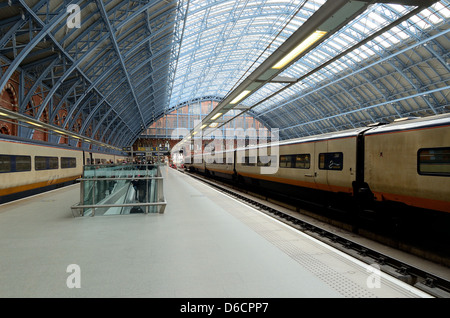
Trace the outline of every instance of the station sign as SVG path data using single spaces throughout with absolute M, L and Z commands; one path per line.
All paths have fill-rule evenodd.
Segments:
M 135 154 L 143 152 L 143 153 L 147 153 L 154 152 L 152 153 L 159 152 L 163 152 L 165 153 L 169 151 L 169 148 L 167 147 L 138 147 Z M 121 149 L 125 152 L 132 152 L 132 147 L 124 147 Z

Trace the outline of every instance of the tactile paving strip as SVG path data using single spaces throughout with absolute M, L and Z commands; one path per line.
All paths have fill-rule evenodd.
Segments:
M 356 283 L 342 273 L 337 271 L 320 260 L 317 256 L 329 253 L 320 246 L 305 239 L 300 239 L 292 234 L 292 236 L 285 231 L 281 231 L 274 223 L 267 220 L 261 219 L 261 216 L 253 216 L 241 211 L 228 211 L 234 216 L 278 248 L 302 266 L 339 293 L 344 297 L 353 298 L 375 298 L 378 296 L 366 288 Z

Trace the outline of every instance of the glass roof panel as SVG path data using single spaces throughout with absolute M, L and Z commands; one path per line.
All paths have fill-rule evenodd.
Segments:
M 199 98 L 203 95 L 222 97 L 248 75 L 309 18 L 326 1 L 322 0 L 258 0 L 242 2 L 238 1 L 224 1 L 209 7 L 204 0 L 191 0 L 178 63 L 173 90 L 170 103 L 171 107 Z M 210 74 L 209 81 L 200 77 Z M 203 83 L 197 86 L 195 82 Z
M 379 35 L 374 34 L 394 21 L 411 12 L 417 7 L 394 4 L 373 4 L 363 13 L 284 71 L 281 75 L 295 78 L 299 78 L 319 67 L 314 73 L 303 80 L 284 89 L 287 84 L 267 84 L 241 103 L 248 106 L 255 106 L 252 111 L 259 118 L 264 118 L 267 122 L 286 105 L 291 105 L 292 111 L 282 117 L 287 126 L 286 131 L 298 131 L 299 135 L 304 134 L 307 126 L 327 130 L 337 128 L 330 126 L 334 121 L 341 127 L 355 125 L 351 120 L 374 120 L 378 114 L 385 116 L 398 116 L 403 110 L 378 102 L 390 96 L 402 96 L 392 91 L 417 90 L 430 75 L 420 74 L 418 70 L 408 71 L 408 65 L 393 64 L 387 57 L 409 43 L 423 39 L 423 31 L 432 29 L 441 33 L 447 26 L 436 28 L 445 23 L 450 15 L 449 0 L 442 0 Z M 216 1 L 192 0 L 188 14 L 173 91 L 170 101 L 171 107 L 205 96 L 224 98 L 324 4 L 326 0 L 282 0 Z M 378 66 L 373 73 L 384 77 L 379 81 L 362 84 L 364 80 L 371 79 L 374 75 L 348 77 L 354 72 L 367 65 Z M 309 102 L 298 103 L 299 99 L 315 95 L 317 111 L 308 111 L 311 118 L 303 116 L 303 120 L 311 120 L 310 124 L 298 122 L 300 114 L 304 114 Z M 448 51 L 441 45 L 429 53 L 446 67 L 440 74 L 448 74 Z M 374 104 L 373 109 L 356 112 L 359 106 L 345 103 Z M 341 91 L 348 88 L 345 96 L 329 97 L 329 91 Z M 335 116 L 323 121 L 317 118 L 327 113 L 332 108 Z M 351 116 L 338 117 L 347 109 L 352 109 Z M 426 69 L 433 68 L 435 64 L 426 61 Z M 410 61 L 406 53 L 398 61 Z M 321 69 L 321 66 L 335 57 L 334 61 Z M 346 78 L 357 86 L 352 89 Z M 281 93 L 266 99 L 282 88 Z M 392 104 L 397 105 L 410 103 L 406 101 Z M 369 37 L 362 46 L 357 45 Z M 444 87 L 449 82 L 443 82 L 440 86 Z M 396 75 L 389 78 L 391 72 Z
M 376 32 L 387 24 L 388 19 L 398 18 L 415 8 L 396 5 L 375 4 L 356 19 L 319 45 L 316 49 L 307 54 L 301 59 L 282 74 L 286 76 L 298 76 L 298 72 L 293 72 L 301 65 L 306 66 L 307 72 L 329 60 L 329 46 L 337 50 L 335 54 L 336 55 L 350 48 L 365 38 Z M 376 54 L 368 44 L 352 51 L 352 55 L 346 60 L 355 58 L 360 61 L 365 60 Z M 393 44 L 400 42 L 401 39 L 409 37 L 406 33 L 397 27 L 397 30 L 393 29 L 395 36 L 391 41 Z M 349 63 L 334 63 L 328 67 L 334 73 L 338 73 L 343 71 L 347 68 Z M 307 79 L 317 83 L 327 79 L 327 76 L 315 74 Z M 293 96 L 299 95 L 299 89 L 295 85 L 285 90 Z M 274 107 L 268 102 L 256 108 L 256 112 L 262 111 Z M 253 95 L 264 94 L 263 89 Z M 252 96 L 248 102 L 250 105 L 255 102 L 251 100 Z M 382 16 L 382 19 L 378 19 L 377 16 Z M 302 75 L 307 73 L 304 70 Z M 385 47 L 388 48 L 392 46 L 390 45 Z M 355 31 L 359 32 L 358 36 Z

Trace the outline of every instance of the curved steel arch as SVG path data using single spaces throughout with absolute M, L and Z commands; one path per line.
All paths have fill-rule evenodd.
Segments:
M 175 70 L 168 65 L 175 63 L 173 36 L 179 31 L 179 21 L 174 20 L 177 12 L 185 9 L 184 2 L 154 0 L 145 2 L 112 0 L 108 1 L 97 1 L 94 5 L 87 1 L 66 1 L 56 3 L 42 0 L 30 7 L 24 0 L 9 2 L 11 18 L 1 25 L 10 27 L 0 40 L 0 48 L 12 57 L 2 56 L 2 60 L 9 64 L 8 69 L 0 74 L 0 88 L 4 87 L 16 71 L 20 71 L 23 77 L 34 78 L 33 84 L 22 94 L 20 108 L 22 112 L 39 87 L 48 87 L 42 102 L 33 114 L 38 121 L 45 109 L 49 110 L 50 114 L 57 114 L 63 105 L 67 105 L 68 113 L 64 127 L 70 131 L 79 117 L 83 119 L 82 133 L 86 132 L 88 127 L 93 127 L 93 135 L 101 131 L 104 138 L 106 127 L 122 126 L 134 136 L 138 130 L 135 126 L 135 116 L 127 114 L 140 113 L 141 127 L 150 124 L 149 116 L 144 110 L 143 100 L 146 104 L 153 103 L 152 107 L 164 109 L 168 102 L 168 95 L 146 88 L 156 82 L 158 86 L 168 86 L 169 72 Z M 68 4 L 75 4 L 80 7 L 84 25 L 79 29 L 69 29 L 65 23 L 70 14 L 66 10 Z M 118 95 L 123 95 L 131 89 L 134 100 L 135 112 L 129 104 L 124 109 L 114 110 Z M 124 87 L 117 70 L 121 70 L 127 78 L 128 87 Z M 19 35 L 27 42 L 19 48 L 15 44 L 15 40 Z M 26 39 L 23 34 L 30 33 Z M 20 11 L 25 14 L 20 18 Z M 116 101 L 111 104 L 111 98 Z M 37 78 L 31 74 L 38 74 Z M 42 61 L 45 66 L 42 70 Z
M 426 37 L 420 41 L 415 43 L 411 46 L 401 50 L 393 53 L 387 54 L 377 62 L 370 64 L 372 68 L 379 67 L 385 68 L 382 63 L 386 60 L 390 66 L 398 72 L 402 77 L 411 82 L 410 76 L 406 72 L 409 70 L 404 71 L 392 61 L 388 61 L 391 59 L 399 59 L 399 55 L 407 54 L 407 52 L 415 47 L 422 45 L 427 42 L 432 41 L 440 37 L 445 37 L 448 31 L 441 31 L 443 32 Z M 325 88 L 330 85 L 337 85 L 342 79 L 351 78 L 356 74 L 345 75 L 345 73 L 341 78 L 337 77 L 334 81 L 312 90 L 312 92 L 321 90 Z M 422 89 L 423 85 L 423 81 L 421 81 L 416 77 L 418 85 L 413 86 L 418 90 Z M 427 101 L 428 106 L 431 114 L 437 112 L 433 107 L 429 101 Z M 274 107 L 265 111 L 260 112 L 260 116 L 264 116 L 268 112 L 274 112 Z M 365 70 L 371 68 L 369 67 L 361 67 L 360 69 L 352 72 L 360 73 Z M 398 115 L 409 114 L 405 111 L 402 113 L 394 113 L 394 115 Z M 370 103 L 370 98 L 364 97 L 363 100 L 368 101 L 365 103 Z M 424 59 L 420 61 L 419 60 L 418 64 L 426 63 L 426 59 Z M 445 57 L 442 57 L 438 60 L 442 61 Z M 446 70 L 448 71 L 448 65 L 445 65 Z M 279 106 L 276 106 L 275 109 L 279 109 Z M 406 100 L 409 98 L 405 98 L 402 100 Z M 440 112 L 444 111 L 441 108 Z M 295 120 L 293 117 L 293 123 Z M 400 101 L 403 99 L 399 99 Z
M 134 141 L 141 131 L 164 114 L 186 102 L 207 96 L 223 98 L 266 58 L 323 4 L 326 0 L 248 0 L 244 1 L 162 0 L 141 1 L 129 0 L 64 1 L 56 2 L 41 0 L 30 5 L 24 0 L 9 1 L 10 15 L 0 22 L 0 59 L 7 68 L 0 73 L 0 89 L 4 87 L 16 72 L 20 73 L 19 98 L 19 112 L 25 114 L 28 104 L 36 96 L 42 97 L 42 103 L 34 106 L 34 118 L 38 121 L 46 108 L 51 122 L 65 105 L 68 114 L 62 126 L 71 131 L 79 119 L 83 120 L 80 133 L 85 134 L 91 127 L 93 137 L 120 147 Z M 295 84 L 268 84 L 247 99 L 243 106 L 258 105 L 249 111 L 260 121 L 281 128 L 283 138 L 360 126 L 375 121 L 413 114 L 433 114 L 449 111 L 449 62 L 448 37 L 450 6 L 448 0 L 442 0 L 423 11 L 399 5 L 375 4 L 282 73 L 300 80 Z M 65 21 L 69 14 L 65 8 L 69 4 L 79 4 L 84 22 L 80 29 L 68 29 Z M 385 26 L 401 20 L 394 28 Z M 31 133 L 24 128 L 23 132 L 30 139 Z M 26 79 L 31 79 L 33 83 L 25 85 Z
M 174 82 L 174 92 L 171 97 L 171 106 L 176 105 L 197 97 L 212 95 L 220 95 L 224 96 L 255 60 L 268 46 L 275 38 L 281 26 L 286 26 L 294 14 L 306 1 L 297 2 L 293 1 L 285 1 L 276 5 L 268 1 L 248 1 L 244 2 L 224 1 L 219 3 L 223 24 L 214 24 L 214 29 L 208 21 L 213 19 L 217 14 L 210 5 L 196 1 L 191 1 L 191 9 L 189 14 L 199 19 L 193 19 L 192 23 L 187 22 L 187 29 L 191 31 L 184 34 L 183 48 L 180 54 L 180 60 L 176 78 Z M 237 45 L 242 41 L 248 42 L 248 29 L 260 23 L 254 23 L 259 16 L 256 12 L 262 12 L 268 21 L 275 27 L 251 31 L 255 35 L 259 35 L 259 39 L 254 39 L 252 48 L 246 47 L 241 50 L 247 50 L 247 58 L 237 57 Z M 210 39 L 207 43 L 216 43 L 216 47 L 221 46 L 221 51 L 216 50 L 196 61 L 196 53 L 201 51 L 205 43 L 200 42 L 200 38 Z M 214 79 L 205 80 L 204 74 L 210 73 L 211 64 L 224 67 L 217 73 L 213 73 L 219 77 L 224 73 L 229 74 L 225 80 L 218 81 Z M 299 11 L 299 15 L 294 17 L 294 21 L 302 21 L 313 14 L 312 10 Z M 230 69 L 230 65 L 220 62 L 234 59 L 242 62 L 233 69 Z M 196 64 L 200 66 L 199 73 L 193 76 L 193 68 Z M 283 36 L 288 36 L 296 30 L 291 30 Z M 243 18 L 245 19 L 245 23 L 236 24 Z M 216 89 L 207 89 L 210 87 L 216 87 Z M 187 89 L 186 87 L 200 89 Z M 279 11 L 274 8 L 281 8 Z M 275 47 L 269 50 L 274 51 Z

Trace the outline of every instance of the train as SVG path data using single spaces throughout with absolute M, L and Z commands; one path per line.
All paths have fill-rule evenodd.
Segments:
M 348 130 L 288 140 L 280 141 L 277 147 L 262 144 L 238 148 L 226 151 L 218 151 L 200 154 L 194 154 L 185 159 L 185 169 L 245 185 L 253 186 L 296 198 L 315 201 L 331 205 L 335 202 L 368 210 L 374 207 L 410 207 L 427 211 L 450 212 L 450 113 L 419 118 L 402 118 L 386 124 L 380 123 Z M 275 168 L 268 171 L 268 165 Z
M 75 183 L 83 174 L 83 166 L 91 164 L 108 164 L 113 163 L 118 164 L 130 159 L 126 156 L 117 155 L 83 150 L 74 148 L 53 146 L 35 143 L 4 138 L 0 138 L 0 204 L 53 189 L 63 186 Z

